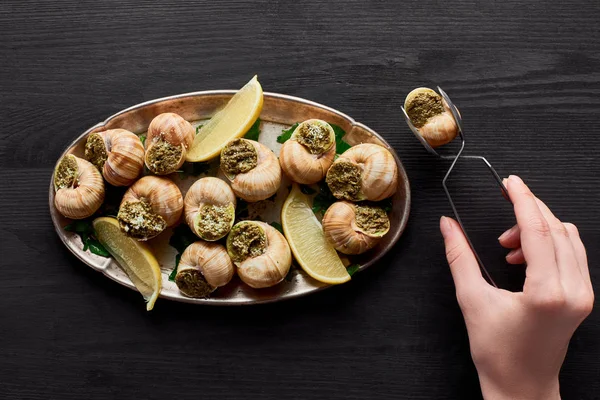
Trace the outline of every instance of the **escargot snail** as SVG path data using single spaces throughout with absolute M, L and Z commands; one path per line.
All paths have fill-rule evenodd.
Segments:
M 291 135 L 290 139 L 285 142 L 280 150 L 279 161 L 282 169 L 287 176 L 294 181 L 303 184 L 313 184 L 318 182 L 324 178 L 327 171 L 334 159 L 336 151 L 335 142 L 335 134 L 331 126 L 324 121 L 316 119 L 312 119 L 300 123 Z
M 175 281 L 180 291 L 185 295 L 191 297 L 206 297 L 216 289 L 229 283 L 233 276 L 234 272 L 234 266 L 224 246 L 220 244 L 200 241 L 197 241 L 186 248 L 181 257 L 176 276 Z
M 412 123 L 422 137 L 433 147 L 438 147 L 452 141 L 458 135 L 458 128 L 451 112 L 441 96 L 433 90 L 428 88 L 417 88 L 410 92 L 406 97 L 404 107 Z
M 266 223 L 255 221 L 243 221 L 236 224 L 231 230 L 226 241 L 228 254 L 237 267 L 238 274 L 245 283 L 254 288 L 263 288 L 272 286 L 282 281 L 289 271 L 292 260 L 291 251 L 285 237 L 276 229 Z
M 195 182 L 186 193 L 184 201 L 185 218 L 188 225 L 195 234 L 201 238 L 208 241 L 214 241 L 222 238 L 228 234 L 234 222 L 236 198 L 232 190 L 227 183 L 220 179 L 212 177 L 205 177 Z
M 167 178 L 152 176 L 145 176 L 134 183 L 125 193 L 121 202 L 117 216 L 121 230 L 127 235 L 139 240 L 147 240 L 156 236 L 168 227 L 172 226 L 179 221 L 183 207 L 183 198 L 178 186 Z
M 390 222 L 386 213 L 381 207 L 365 204 L 354 204 L 344 201 L 334 203 L 329 207 L 323 217 L 322 224 L 324 233 L 326 238 L 333 246 L 337 250 L 345 254 L 361 254 L 375 246 L 380 240 L 390 229 Z
M 374 144 L 365 143 L 354 146 L 342 154 L 333 163 L 326 174 L 326 182 L 335 198 L 353 201 L 360 201 L 364 200 L 379 201 L 391 196 L 396 192 L 398 184 L 398 168 L 393 155 L 384 147 Z
M 69 153 L 61 159 L 57 165 L 54 172 L 54 184 L 55 194 L 54 203 L 56 208 L 63 216 L 73 219 L 84 219 L 94 214 L 100 207 L 104 201 L 105 191 L 103 179 L 96 167 L 86 160 L 77 157 Z
M 122 129 L 114 129 L 105 131 L 92 133 L 88 136 L 85 146 L 85 158 L 96 166 L 108 183 L 115 186 L 129 186 L 136 180 L 143 171 L 144 161 L 144 148 L 138 136 L 129 131 Z
M 171 113 L 163 113 L 155 117 L 150 123 L 145 143 L 146 147 L 145 163 L 149 170 L 158 175 L 164 175 L 172 173 L 179 169 L 183 164 L 185 160 L 187 149 L 192 145 L 194 138 L 194 129 L 190 123 L 177 114 Z
M 245 200 L 250 202 L 254 202 L 267 199 L 277 192 L 281 183 L 281 168 L 278 160 L 273 151 L 264 145 L 258 142 L 246 139 L 234 139 L 225 145 L 221 152 L 220 163 L 220 168 L 231 183 L 231 187 L 236 195 Z

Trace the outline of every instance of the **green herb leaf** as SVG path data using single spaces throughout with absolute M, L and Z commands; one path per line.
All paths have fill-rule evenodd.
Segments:
M 330 191 L 328 185 L 324 182 L 319 183 L 319 192 L 313 200 L 313 205 L 312 209 L 315 214 L 320 214 L 318 213 L 324 214 L 329 207 L 337 200 Z
M 388 198 L 378 203 L 379 206 L 387 213 L 391 212 L 393 203 L 391 198 Z
M 175 248 L 179 253 L 183 253 L 186 248 L 193 243 L 198 240 L 199 240 L 186 224 L 181 224 L 172 230 L 173 232 L 169 241 L 169 245 Z
M 283 143 L 290 139 L 290 138 L 292 134 L 299 124 L 298 122 L 294 123 L 290 128 L 282 130 L 282 135 L 278 136 L 277 138 L 277 142 L 279 143 Z
M 196 136 L 204 125 L 198 125 L 196 128 L 195 132 L 196 134 Z
M 139 136 L 139 138 L 142 143 L 142 145 L 146 146 L 145 145 L 145 143 L 147 135 L 145 134 L 143 134 Z
M 336 145 L 336 154 L 341 154 L 350 148 L 351 146 L 346 142 L 342 139 L 346 133 L 340 126 L 333 124 L 328 124 L 331 126 L 335 133 Z
M 277 222 L 271 222 L 270 225 L 274 227 L 276 229 L 281 233 L 283 234 L 283 229 L 281 224 Z
M 87 243 L 89 245 L 89 249 L 91 253 L 107 258 L 111 256 L 109 252 L 106 249 L 98 240 L 90 238 Z
M 67 231 L 73 232 L 78 234 L 82 242 L 83 246 L 82 251 L 90 251 L 91 253 L 99 255 L 105 257 L 110 257 L 110 254 L 106 250 L 94 236 L 94 231 L 92 223 L 92 219 L 86 219 L 74 221 L 63 228 Z
M 89 248 L 89 235 L 86 233 L 79 234 L 83 244 L 83 251 L 87 251 Z
M 170 274 L 168 278 L 169 281 L 175 281 L 175 276 L 176 278 L 179 262 L 180 264 L 181 255 L 182 254 L 178 253 L 175 258 L 175 266 Z
M 260 133 L 260 125 L 261 121 L 259 117 L 257 119 L 251 127 L 246 133 L 244 137 L 245 138 L 249 140 L 258 141 L 258 140 Z
M 360 266 L 359 264 L 352 264 L 347 267 L 347 271 L 350 276 L 352 276 L 359 270 Z
M 304 185 L 300 185 L 300 189 L 302 193 L 307 195 L 311 195 L 316 193 L 316 190 L 315 190 L 309 186 Z
M 94 232 L 93 231 L 92 221 L 88 219 L 83 219 L 85 220 L 78 220 L 74 221 L 63 228 L 67 231 L 74 232 L 79 234 L 84 233 L 90 234 Z

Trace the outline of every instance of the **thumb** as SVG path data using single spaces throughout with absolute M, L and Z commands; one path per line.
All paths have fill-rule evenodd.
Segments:
M 480 288 L 482 283 L 486 283 L 482 276 L 478 263 L 472 251 L 462 230 L 457 222 L 451 218 L 442 216 L 440 220 L 440 229 L 444 239 L 447 259 L 449 264 L 458 297 L 460 298 L 471 293 Z

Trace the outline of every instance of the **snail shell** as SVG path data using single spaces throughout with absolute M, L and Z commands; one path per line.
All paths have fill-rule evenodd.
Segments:
M 104 200 L 105 192 L 104 183 L 101 175 L 94 165 L 87 161 L 70 154 L 68 154 L 61 159 L 55 168 L 53 177 L 55 192 L 54 204 L 59 213 L 68 218 L 75 219 L 83 219 L 91 216 L 99 209 Z
M 412 123 L 418 131 L 421 136 L 434 148 L 451 142 L 458 135 L 458 128 L 455 120 L 448 106 L 441 96 L 432 89 L 420 87 L 415 89 L 408 94 L 405 100 L 404 107 Z
M 396 192 L 398 184 L 398 169 L 394 157 L 390 151 L 380 145 L 364 143 L 352 147 L 339 156 L 333 163 L 327 172 L 326 181 L 331 191 L 336 198 L 352 201 L 368 200 L 373 201 L 379 201 L 391 196 Z
M 237 196 L 249 202 L 255 202 L 269 198 L 277 192 L 281 183 L 281 168 L 278 160 L 273 151 L 264 145 L 258 142 L 246 139 L 234 139 L 225 145 L 221 153 L 220 164 L 221 169 L 231 183 L 231 187 Z
M 106 181 L 110 184 L 116 186 L 129 186 L 139 177 L 143 170 L 144 162 L 144 147 L 138 136 L 129 131 L 122 129 L 114 129 L 105 131 L 93 133 L 88 136 L 85 147 L 85 158 L 97 167 L 101 172 Z
M 158 235 L 166 228 L 174 225 L 179 221 L 183 207 L 183 197 L 178 187 L 173 182 L 166 178 L 154 176 L 145 176 L 133 184 L 125 193 L 120 205 L 117 217 L 122 231 L 129 236 L 139 240 L 148 240 Z
M 380 240 L 390 230 L 390 222 L 388 217 L 384 210 L 380 207 L 368 205 L 357 205 L 344 201 L 334 203 L 329 207 L 324 216 L 322 222 L 323 229 L 326 239 L 332 244 L 334 248 L 342 253 L 352 255 L 361 254 L 374 247 Z
M 284 173 L 293 181 L 303 184 L 313 184 L 322 180 L 325 176 L 328 169 L 333 162 L 336 153 L 335 140 L 335 133 L 331 126 L 324 121 L 316 119 L 310 119 L 299 124 L 292 134 L 289 140 L 286 141 L 281 148 L 279 156 L 279 162 Z
M 176 113 L 163 113 L 155 117 L 151 122 L 148 128 L 147 137 L 145 142 L 146 150 L 145 163 L 149 170 L 158 175 L 166 175 L 174 172 L 182 166 L 185 160 L 187 149 L 192 145 L 195 135 L 195 131 L 192 125 Z
M 276 229 L 266 223 L 255 221 L 241 221 L 234 226 L 227 237 L 227 250 L 232 260 L 237 267 L 238 274 L 243 281 L 253 288 L 263 288 L 275 285 L 282 281 L 289 271 L 292 260 L 290 248 L 284 236 Z
M 180 291 L 185 295 L 191 297 L 206 297 L 216 289 L 229 283 L 233 277 L 234 271 L 234 266 L 224 246 L 220 244 L 201 241 L 197 241 L 186 248 L 181 257 L 176 276 L 175 281 Z
M 236 198 L 232 190 L 227 183 L 220 179 L 212 177 L 206 177 L 196 181 L 190 188 L 185 196 L 184 203 L 184 209 L 186 222 L 193 232 L 202 239 L 209 241 L 214 241 L 220 239 L 228 234 L 234 222 Z

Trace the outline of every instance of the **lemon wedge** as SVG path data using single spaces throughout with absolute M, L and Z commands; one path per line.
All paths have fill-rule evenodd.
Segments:
M 302 193 L 298 185 L 294 184 L 282 208 L 281 218 L 284 234 L 297 261 L 307 274 L 319 281 L 330 284 L 339 284 L 349 281 L 351 278 L 337 252 L 326 240 L 321 224 L 313 213 L 308 196 Z
M 97 238 L 108 251 L 115 259 L 147 302 L 147 310 L 151 311 L 161 290 L 162 283 L 160 267 L 149 246 L 145 244 L 127 236 L 121 232 L 117 219 L 110 217 L 100 217 L 93 220 L 93 225 Z
M 219 155 L 224 145 L 234 138 L 242 137 L 250 128 L 259 116 L 261 112 L 263 104 L 263 90 L 255 75 L 249 82 L 232 97 L 225 107 L 214 115 L 199 131 L 186 155 L 186 161 L 193 162 L 207 161 Z

